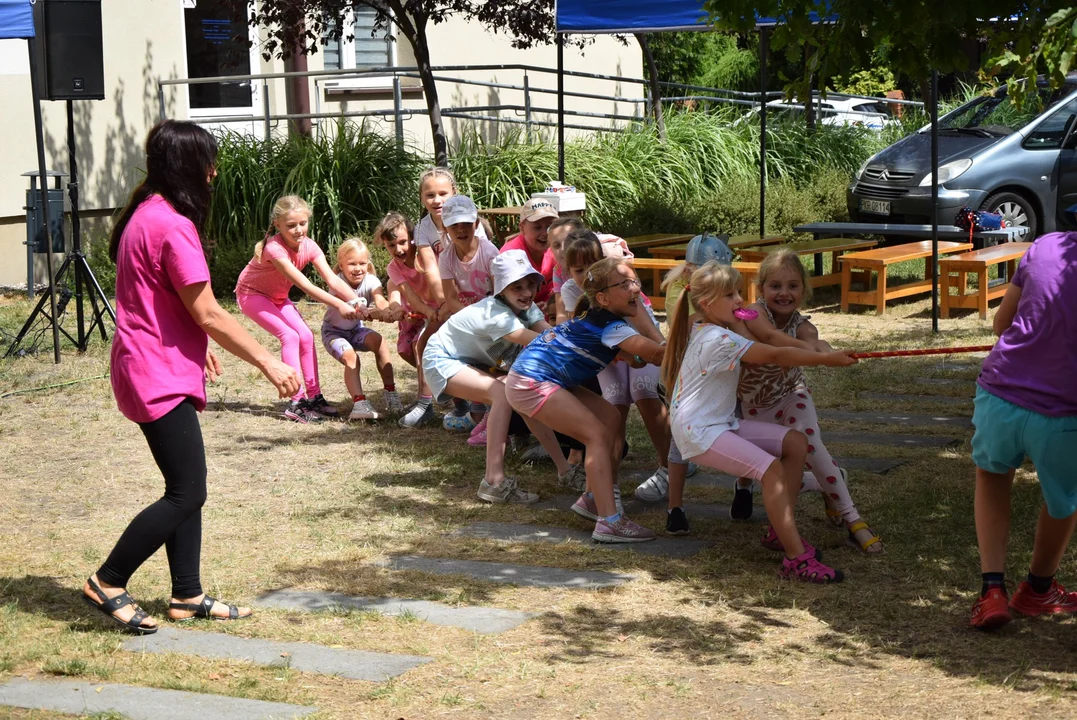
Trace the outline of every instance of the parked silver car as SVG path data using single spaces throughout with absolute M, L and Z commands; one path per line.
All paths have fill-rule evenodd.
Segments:
M 1073 225 L 1063 211 L 1077 202 L 1077 74 L 1056 92 L 1041 86 L 1039 104 L 1032 97 L 1020 111 L 1011 103 L 1003 87 L 991 96 L 978 97 L 939 119 L 939 223 L 952 224 L 956 211 L 964 205 L 1002 214 L 1011 225 L 1028 227 L 1027 238 Z M 930 125 L 868 158 L 847 190 L 848 211 L 855 222 L 931 223 Z

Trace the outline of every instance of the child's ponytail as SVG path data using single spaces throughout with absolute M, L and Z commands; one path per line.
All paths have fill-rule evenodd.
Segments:
M 678 300 L 671 325 L 670 334 L 662 367 L 662 381 L 670 394 L 676 383 L 687 347 L 691 330 L 689 304 L 693 302 L 700 311 L 704 305 L 713 302 L 723 295 L 737 289 L 741 282 L 740 272 L 728 265 L 724 265 L 712 260 L 692 272 L 689 280 Z
M 663 384 L 670 398 L 679 375 L 682 362 L 688 343 L 690 332 L 689 308 L 690 304 L 689 294 L 690 288 L 686 287 L 679 297 L 670 325 L 670 332 L 661 368 Z

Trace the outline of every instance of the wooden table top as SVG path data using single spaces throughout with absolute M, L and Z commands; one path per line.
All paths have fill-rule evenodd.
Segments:
M 799 255 L 807 255 L 825 252 L 835 252 L 870 249 L 878 245 L 877 241 L 871 240 L 860 240 L 853 238 L 826 238 L 818 240 L 805 241 L 760 247 L 752 247 L 740 248 L 739 253 L 747 260 L 751 256 L 761 258 L 767 254 L 780 250 L 789 250 Z
M 817 235 L 831 233 L 838 235 L 887 235 L 917 237 L 930 239 L 932 234 L 932 226 L 927 224 L 873 223 L 831 222 L 819 222 L 794 226 L 793 231 L 799 233 L 811 233 Z M 1022 236 L 1028 228 L 1011 227 L 998 230 L 972 232 L 973 237 L 988 239 L 992 238 L 1004 242 Z M 938 238 L 960 239 L 969 237 L 969 231 L 952 225 L 938 225 Z
M 1011 242 L 985 248 L 958 256 L 945 258 L 946 262 L 975 261 L 986 261 L 991 264 L 1021 258 L 1033 244 L 1032 242 Z
M 680 265 L 684 261 L 664 258 L 644 258 L 637 257 L 627 260 L 633 267 L 643 269 L 671 269 Z M 730 265 L 739 271 L 747 271 L 752 272 L 757 271 L 760 263 L 754 262 L 749 262 L 735 261 Z
M 883 265 L 910 260 L 932 257 L 932 241 L 926 240 L 847 254 L 838 257 L 841 262 L 851 261 L 853 265 Z M 948 241 L 940 241 L 938 245 L 939 255 L 965 251 L 973 249 L 973 244 Z
M 761 238 L 755 234 L 744 234 L 740 235 L 730 236 L 726 242 L 727 247 L 734 250 L 747 247 L 753 247 L 783 243 L 785 239 L 783 236 L 765 236 Z
M 511 207 L 501 207 L 495 208 L 479 209 L 478 212 L 481 215 L 496 215 L 500 216 L 515 215 L 519 215 L 522 210 L 522 206 L 515 206 Z

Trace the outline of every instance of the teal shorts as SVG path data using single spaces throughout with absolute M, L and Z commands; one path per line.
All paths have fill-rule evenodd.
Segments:
M 972 441 L 972 459 L 977 467 L 991 473 L 1005 474 L 1021 465 L 1027 455 L 1036 469 L 1044 499 L 1051 517 L 1058 519 L 1069 517 L 1077 510 L 1077 416 L 1051 417 L 1028 410 L 992 394 L 977 386 L 973 418 L 975 432 Z

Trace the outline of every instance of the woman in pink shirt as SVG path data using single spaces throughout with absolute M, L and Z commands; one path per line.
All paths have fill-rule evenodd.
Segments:
M 112 231 L 109 255 L 116 264 L 116 330 L 111 352 L 111 382 L 120 412 L 141 427 L 165 480 L 165 495 L 141 511 L 130 523 L 102 566 L 83 585 L 84 600 L 128 630 L 140 634 L 156 633 L 157 623 L 136 605 L 125 589 L 132 574 L 164 544 L 166 548 L 173 587 L 168 618 L 179 621 L 197 617 L 225 620 L 248 617 L 252 611 L 216 601 L 204 593 L 200 584 L 201 508 L 207 497 L 205 452 L 197 415 L 206 405 L 205 380 L 219 376 L 222 366 L 208 347 L 207 334 L 229 352 L 260 369 L 284 398 L 300 388 L 296 371 L 272 357 L 214 299 L 201 235 L 211 201 L 211 182 L 216 173 L 217 143 L 207 131 L 192 123 L 166 120 L 151 129 L 146 142 L 146 178 L 136 189 Z
M 313 299 L 337 310 L 345 320 L 356 320 L 358 297 L 352 288 L 332 271 L 320 247 L 308 235 L 310 209 L 306 202 L 297 196 L 290 195 L 279 198 L 271 213 L 271 226 L 264 239 L 255 246 L 254 256 L 239 276 L 235 290 L 241 311 L 280 341 L 283 360 L 303 376 L 305 387 L 294 395 L 284 413 L 285 417 L 303 423 L 338 416 L 338 411 L 321 395 L 314 335 L 288 294 L 294 284 Z M 311 263 L 335 295 L 314 286 L 301 272 Z

